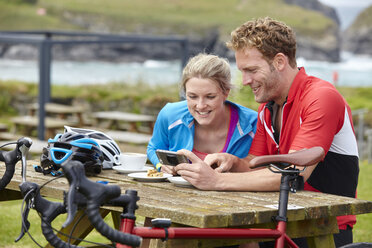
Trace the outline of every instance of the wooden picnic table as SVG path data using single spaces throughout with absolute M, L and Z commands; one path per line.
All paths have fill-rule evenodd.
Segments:
M 105 128 L 112 129 L 121 129 L 120 124 L 121 122 L 129 124 L 129 131 L 134 132 L 141 132 L 138 124 L 143 124 L 147 125 L 149 129 L 147 132 L 152 133 L 156 117 L 151 115 L 147 115 L 132 113 L 117 111 L 102 111 L 100 112 L 94 112 L 91 116 L 94 120 L 95 125 L 99 125 L 100 123 L 104 121 L 108 122 Z
M 79 126 L 83 126 L 84 124 L 83 114 L 85 110 L 85 108 L 80 106 L 74 106 L 61 104 L 53 103 L 46 103 L 45 105 L 45 109 L 46 113 L 55 116 L 60 119 L 65 120 L 70 116 L 75 116 L 77 120 L 77 125 Z M 31 116 L 35 116 L 37 111 L 39 107 L 39 103 L 34 103 L 28 106 L 29 112 Z
M 278 203 L 278 192 L 230 192 L 204 191 L 193 188 L 178 187 L 168 182 L 143 182 L 135 181 L 126 175 L 118 173 L 112 170 L 104 170 L 101 174 L 89 178 L 93 181 L 104 180 L 112 184 L 120 185 L 123 193 L 127 188 L 137 190 L 139 198 L 137 214 L 148 218 L 170 218 L 174 226 L 188 226 L 204 228 L 211 227 L 235 228 L 240 227 L 268 227 L 275 228 L 271 218 L 277 214 L 275 207 Z M 290 194 L 289 201 L 287 232 L 291 238 L 302 237 L 307 237 L 311 247 L 334 247 L 332 234 L 338 232 L 336 216 L 352 214 L 372 213 L 372 202 L 358 199 L 307 191 L 299 191 L 294 194 Z M 150 247 L 213 247 L 243 243 L 248 240 L 221 240 L 173 239 L 166 242 L 158 240 L 151 240 Z M 63 198 L 63 190 L 67 191 L 68 184 L 66 179 L 62 178 L 51 182 L 41 189 L 41 194 L 59 200 Z M 12 180 L 4 191 L 0 193 L 0 200 L 7 200 L 20 197 L 19 185 L 22 181 L 21 176 L 21 166 L 17 166 L 15 174 Z M 88 220 L 82 219 L 72 235 L 83 238 L 93 229 Z M 34 172 L 32 168 L 27 173 L 27 180 L 41 185 L 53 177 Z M 116 228 L 118 225 L 118 217 L 121 211 L 117 208 L 102 208 L 100 213 L 104 216 L 111 212 Z M 73 224 L 62 231 L 69 234 Z M 0 166 L 0 175 L 4 174 L 4 166 Z M 30 160 L 27 167 L 31 168 L 31 164 L 38 163 Z M 61 239 L 68 240 L 61 235 Z

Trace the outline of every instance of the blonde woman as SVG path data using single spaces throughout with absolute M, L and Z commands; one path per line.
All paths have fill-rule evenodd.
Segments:
M 175 151 L 182 149 L 186 149 L 196 154 L 199 158 L 204 159 L 208 154 L 217 153 L 229 153 L 241 158 L 243 158 L 247 155 L 256 130 L 257 114 L 255 111 L 234 103 L 227 101 L 228 96 L 232 87 L 231 80 L 230 66 L 227 60 L 214 55 L 204 54 L 200 54 L 190 59 L 183 71 L 181 88 L 186 100 L 173 103 L 168 103 L 159 113 L 155 125 L 152 138 L 148 144 L 147 153 L 148 157 L 153 164 L 157 165 L 159 161 L 155 153 L 156 149 Z

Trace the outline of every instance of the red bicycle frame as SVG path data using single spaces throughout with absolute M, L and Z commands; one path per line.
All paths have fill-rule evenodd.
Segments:
M 284 248 L 286 243 L 290 247 L 297 248 L 297 246 L 286 233 L 286 221 L 279 221 L 277 225 L 276 229 L 250 228 L 243 229 L 235 228 L 197 228 L 189 227 L 181 228 L 183 227 L 158 228 L 138 227 L 134 227 L 134 220 L 126 219 L 122 219 L 120 230 L 126 233 L 137 235 L 143 238 L 162 239 L 214 239 L 212 238 L 221 239 L 225 239 L 264 238 L 271 238 L 276 239 L 275 247 L 280 248 Z M 130 246 L 119 244 L 117 244 L 116 248 L 130 248 Z
M 264 239 L 271 238 L 276 240 L 275 245 L 276 248 L 284 248 L 286 244 L 289 247 L 296 248 L 298 247 L 290 237 L 286 233 L 287 217 L 286 219 L 288 202 L 289 191 L 293 190 L 293 181 L 297 179 L 298 174 L 292 172 L 284 173 L 282 175 L 279 198 L 278 216 L 276 216 L 277 225 L 275 229 L 255 228 L 207 228 L 185 227 L 135 227 L 135 218 L 134 213 L 126 213 L 122 215 L 120 227 L 120 231 L 136 235 L 143 238 L 158 239 L 165 239 L 163 240 L 172 239 L 239 239 L 260 238 Z M 116 248 L 129 248 L 130 246 L 119 244 L 117 244 Z

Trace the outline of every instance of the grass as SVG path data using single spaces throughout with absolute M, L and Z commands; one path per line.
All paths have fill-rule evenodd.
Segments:
M 369 164 L 365 161 L 360 163 L 360 170 L 358 186 L 357 192 L 359 200 L 360 199 L 372 201 L 372 190 L 371 192 L 372 184 L 372 164 Z M 372 242 L 372 213 L 368 213 L 370 214 L 357 215 L 357 223 L 354 228 L 354 242 Z
M 22 200 L 16 200 L 14 201 L 6 201 L 0 203 L 0 228 L 0 247 L 14 248 L 15 247 L 35 247 L 35 245 L 29 236 L 26 235 L 22 240 L 17 243 L 14 243 L 14 239 L 18 236 L 21 229 L 21 208 Z M 358 198 L 360 199 L 372 201 L 372 191 L 370 190 L 372 186 L 372 164 L 368 164 L 366 161 L 360 162 L 360 169 L 358 189 Z M 354 228 L 354 242 L 372 242 L 372 217 L 372 213 L 369 214 L 357 215 L 357 223 Z M 33 238 L 42 245 L 46 244 L 45 238 L 42 235 L 40 227 L 40 219 L 34 210 L 30 211 L 29 219 L 31 226 L 30 232 Z M 88 235 L 87 240 L 104 243 L 108 243 L 108 240 L 100 235 L 97 231 L 94 231 Z M 65 220 L 66 214 L 56 219 L 53 223 L 53 227 L 60 227 Z M 111 216 L 109 215 L 104 219 L 107 223 L 111 224 Z M 89 245 L 83 243 L 80 245 Z
M 26 234 L 19 242 L 15 243 L 14 241 L 18 236 L 21 230 L 21 212 L 22 200 L 14 200 L 12 201 L 1 202 L 0 213 L 0 223 L 3 223 L 0 226 L 0 247 L 8 247 L 6 248 L 17 247 L 30 248 L 36 246 L 28 234 Z M 47 242 L 42 234 L 41 229 L 41 223 L 40 218 L 35 210 L 31 210 L 28 219 L 31 224 L 30 229 L 30 234 L 34 240 L 42 246 L 46 246 Z M 109 240 L 102 236 L 95 230 L 93 230 L 86 239 L 90 241 L 104 243 L 109 243 Z M 60 215 L 52 224 L 53 227 L 59 229 L 62 225 L 66 219 L 66 215 Z M 110 214 L 105 219 L 106 223 L 112 223 Z M 82 246 L 86 246 L 90 244 L 87 243 L 81 243 Z
M 370 6 L 361 13 L 353 23 L 352 26 L 352 28 L 357 29 L 361 29 L 362 27 L 369 28 L 370 28 L 370 24 L 372 21 L 372 6 Z
M 286 4 L 283 0 L 268 0 L 264 1 L 252 0 L 241 1 L 237 0 L 228 1 L 222 0 L 207 0 L 203 1 L 193 0 L 140 0 L 136 1 L 124 0 L 112 0 L 108 1 L 94 0 L 66 0 L 62 1 L 52 0 L 39 0 L 34 4 L 28 4 L 20 0 L 0 0 L 0 29 L 11 30 L 35 29 L 106 30 L 113 32 L 134 32 L 164 34 L 191 34 L 208 35 L 211 29 L 217 29 L 223 36 L 227 37 L 233 29 L 242 23 L 253 18 L 268 16 L 281 20 L 292 26 L 295 30 L 301 34 L 312 36 L 318 36 L 326 33 L 329 27 L 336 24 L 318 12 L 303 9 L 295 5 Z M 46 15 L 36 15 L 37 8 L 44 8 L 48 11 Z

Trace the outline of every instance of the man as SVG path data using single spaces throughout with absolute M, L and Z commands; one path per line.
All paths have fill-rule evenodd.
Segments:
M 316 191 L 351 197 L 355 197 L 359 171 L 357 146 L 352 121 L 350 108 L 332 84 L 323 80 L 307 75 L 304 68 L 297 68 L 296 59 L 296 41 L 292 29 L 285 24 L 269 18 L 263 18 L 247 22 L 232 32 L 231 41 L 226 45 L 235 51 L 236 63 L 238 68 L 242 73 L 243 85 L 251 87 L 257 102 L 261 104 L 258 111 L 257 131 L 248 155 L 245 159 L 240 159 L 230 154 L 222 153 L 208 155 L 203 162 L 189 151 L 181 150 L 192 162 L 192 164 L 181 164 L 174 168 L 182 176 L 196 187 L 206 190 L 272 191 L 279 191 L 280 175 L 272 173 L 267 169 L 251 170 L 249 161 L 256 156 L 271 154 L 287 153 L 320 145 L 327 152 L 324 160 L 318 164 L 307 168 L 302 175 L 305 182 L 305 190 Z M 352 242 L 352 227 L 356 221 L 355 216 L 340 216 L 338 220 L 340 234 L 334 235 L 336 247 Z M 214 170 L 208 165 L 217 164 L 218 168 Z M 219 173 L 228 171 L 236 173 Z

